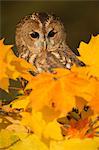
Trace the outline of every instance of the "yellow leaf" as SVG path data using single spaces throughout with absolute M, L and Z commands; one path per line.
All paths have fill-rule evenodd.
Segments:
M 27 112 L 25 112 L 21 113 L 22 117 L 22 119 L 21 124 L 26 126 L 30 127 L 33 132 L 40 137 L 41 137 L 46 124 L 43 118 L 42 117 L 42 113 L 40 112 L 34 112 L 33 110 L 32 114 Z
M 44 130 L 44 134 L 43 132 L 45 138 L 49 138 L 55 140 L 62 140 L 63 138 L 61 132 L 61 130 L 59 124 L 55 121 L 51 122 L 49 122 L 46 126 Z
M 81 55 L 80 59 L 85 62 L 87 66 L 82 68 L 78 68 L 74 66 L 70 71 L 64 68 L 60 68 L 54 69 L 52 73 L 48 72 L 44 72 L 37 75 L 33 77 L 29 72 L 30 70 L 34 71 L 35 67 L 28 63 L 24 60 L 15 56 L 11 49 L 11 46 L 5 46 L 2 39 L 0 42 L 0 58 L 1 56 L 0 63 L 0 88 L 7 89 L 9 84 L 9 78 L 15 79 L 19 77 L 25 78 L 29 82 L 24 90 L 31 90 L 28 96 L 23 93 L 24 95 L 17 97 L 17 99 L 6 106 L 12 106 L 12 112 L 9 107 L 5 109 L 3 108 L 7 107 L 1 106 L 2 109 L 6 115 L 5 118 L 1 117 L 1 125 L 6 118 L 10 123 L 10 125 L 7 124 L 5 127 L 5 133 L 4 131 L 0 133 L 2 138 L 2 134 L 4 134 L 5 138 L 3 136 L 3 140 L 1 144 L 1 149 L 4 145 L 9 146 L 9 150 L 22 149 L 38 150 L 42 149 L 46 150 L 50 149 L 51 150 L 70 150 L 74 149 L 78 150 L 82 148 L 82 150 L 97 150 L 99 147 L 98 142 L 99 138 L 87 139 L 82 140 L 73 138 L 76 137 L 81 137 L 78 135 L 85 137 L 86 132 L 90 125 L 90 121 L 92 114 L 90 116 L 86 115 L 86 110 L 84 110 L 84 106 L 88 105 L 92 110 L 93 114 L 99 114 L 99 70 L 98 72 L 99 64 L 99 58 L 98 60 L 99 53 L 98 48 L 99 50 L 99 36 L 95 36 L 97 37 L 92 37 L 91 41 L 87 44 L 81 43 L 79 50 Z M 61 129 L 62 125 L 55 121 L 61 116 L 67 116 L 70 112 L 76 105 L 81 112 L 77 114 L 78 113 L 72 115 L 73 119 L 73 123 L 71 120 L 70 124 L 72 128 L 68 128 L 70 134 L 73 139 L 66 139 L 69 137 L 65 134 L 63 138 L 62 127 Z M 15 136 L 15 139 L 19 139 L 13 146 L 13 141 L 9 138 Z M 23 108 L 22 112 L 17 113 L 13 111 L 21 108 Z M 80 125 L 84 125 L 85 122 L 84 130 L 83 131 Z M 20 115 L 19 121 L 15 115 Z M 88 123 L 81 118 L 87 118 Z M 94 136 L 97 130 L 92 129 L 93 133 L 95 131 Z M 66 126 L 63 125 L 64 130 L 66 131 Z M 96 122 L 94 127 L 98 128 Z M 73 125 L 76 125 L 76 130 L 75 130 Z M 8 139 L 8 144 L 4 139 Z M 80 119 L 76 118 L 79 116 Z M 78 120 L 82 119 L 81 122 Z M 49 145 L 50 147 L 45 146 Z
M 10 104 L 12 109 L 16 108 L 20 109 L 23 108 L 25 110 L 27 107 L 30 101 L 28 95 L 27 97 L 25 96 L 21 97 L 23 96 L 20 97 L 16 100 L 12 101 Z
M 79 59 L 85 63 L 88 67 L 86 69 L 88 74 L 89 73 L 91 75 L 98 77 L 99 77 L 99 35 L 95 36 L 96 37 L 92 36 L 90 42 L 87 44 L 83 42 L 81 42 L 79 47 L 78 50 L 80 54 L 80 55 Z
M 11 48 L 13 46 L 11 45 L 4 45 L 3 42 L 5 40 L 0 40 L 0 88 L 7 90 L 8 89 L 9 81 L 10 78 L 15 79 L 19 77 L 22 77 L 28 80 L 30 80 L 32 75 L 29 75 L 31 74 L 27 71 L 31 70 L 33 71 L 35 70 L 35 66 L 34 68 L 31 64 L 28 63 L 24 60 L 15 56 Z
M 99 82 L 94 78 L 90 79 L 85 76 L 80 75 L 80 71 L 76 69 L 76 70 L 68 71 L 65 69 L 60 69 L 57 69 L 55 74 L 49 73 L 42 73 L 32 78 L 32 80 L 27 84 L 26 89 L 32 89 L 32 91 L 29 96 L 30 100 L 30 104 L 32 108 L 36 110 L 40 110 L 44 108 L 43 107 L 47 106 L 56 110 L 56 111 L 60 111 L 66 113 L 76 106 L 76 102 L 75 101 L 77 96 L 82 98 L 89 102 L 93 97 L 96 93 L 96 89 L 99 89 L 98 86 L 99 84 L 96 84 Z
M 50 146 L 50 150 L 98 150 L 99 148 L 99 138 L 94 138 L 92 139 L 82 139 L 84 140 L 76 139 L 71 139 L 57 142 L 55 141 L 51 141 Z
M 13 131 L 11 131 L 2 129 L 0 132 L 0 149 L 4 150 L 2 149 L 6 148 L 5 149 L 10 147 L 13 143 L 19 140 L 18 135 L 17 137 Z
M 75 79 L 80 78 L 82 79 L 82 82 L 87 82 L 81 85 L 78 86 L 81 87 L 77 89 L 78 93 L 76 96 L 82 97 L 84 99 L 88 102 L 87 104 L 92 107 L 92 108 L 94 111 L 94 113 L 99 113 L 99 107 L 98 109 L 99 103 L 99 78 L 98 78 L 94 76 L 90 76 L 90 73 L 87 72 L 88 70 L 86 67 L 82 68 L 73 67 L 72 70 L 74 74 L 75 72 L 78 77 Z M 99 72 L 98 70 L 97 74 Z
M 33 134 L 31 135 L 30 135 L 25 138 L 21 141 L 17 142 L 15 145 L 8 149 L 11 150 L 19 150 L 17 149 L 22 150 L 48 150 L 47 146 L 34 134 Z

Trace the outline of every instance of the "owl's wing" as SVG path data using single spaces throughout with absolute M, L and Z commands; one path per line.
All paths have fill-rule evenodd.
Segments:
M 64 52 L 65 53 L 65 57 L 67 61 L 67 63 L 71 63 L 71 65 L 76 64 L 78 66 L 85 66 L 85 63 L 79 60 L 74 52 L 66 45 L 66 48 Z

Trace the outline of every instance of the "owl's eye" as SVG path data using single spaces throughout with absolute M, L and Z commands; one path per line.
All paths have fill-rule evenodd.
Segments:
M 54 35 L 58 32 L 55 32 L 52 30 L 48 33 L 48 37 L 54 37 Z
M 38 32 L 34 32 L 29 35 L 33 38 L 39 38 L 39 33 Z

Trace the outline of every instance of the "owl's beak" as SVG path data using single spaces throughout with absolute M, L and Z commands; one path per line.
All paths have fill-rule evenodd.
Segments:
M 43 50 L 46 51 L 47 47 L 47 42 L 45 40 L 43 43 Z

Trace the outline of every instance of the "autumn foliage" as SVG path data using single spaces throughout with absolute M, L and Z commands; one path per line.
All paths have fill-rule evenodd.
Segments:
M 0 88 L 4 90 L 8 93 L 10 92 L 11 88 L 17 91 L 16 97 L 11 99 L 11 102 L 3 101 L 1 98 L 0 105 L 0 149 L 15 150 L 21 149 L 24 150 L 73 150 L 71 149 L 80 150 L 99 150 L 99 34 L 95 37 L 93 36 L 88 44 L 81 42 L 78 49 L 80 54 L 79 59 L 86 64 L 84 67 L 80 67 L 72 66 L 71 70 L 60 68 L 56 68 L 51 72 L 43 72 L 39 74 L 36 73 L 36 68 L 24 60 L 20 58 L 16 57 L 11 48 L 13 46 L 5 45 L 3 44 L 3 40 L 0 41 Z M 10 80 L 14 80 L 21 84 L 17 87 L 10 85 Z

